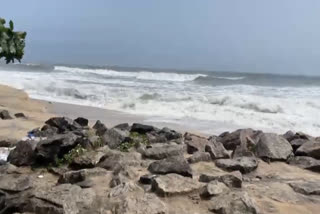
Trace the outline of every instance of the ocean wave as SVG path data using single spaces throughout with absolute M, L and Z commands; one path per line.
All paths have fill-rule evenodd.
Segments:
M 205 77 L 208 75 L 202 74 L 181 74 L 177 73 L 159 72 L 142 71 L 136 72 L 121 71 L 117 71 L 109 69 L 88 69 L 72 67 L 59 66 L 55 66 L 55 70 L 71 72 L 72 73 L 84 73 L 88 74 L 89 73 L 102 75 L 110 77 L 120 77 L 133 78 L 141 80 L 149 80 L 162 81 L 179 82 L 183 82 L 192 81 L 198 78 L 199 77 Z

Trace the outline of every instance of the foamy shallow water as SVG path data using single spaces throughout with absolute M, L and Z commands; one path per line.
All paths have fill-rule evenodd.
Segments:
M 218 124 L 223 131 L 224 126 L 228 127 L 243 128 L 247 127 L 280 133 L 290 130 L 306 132 L 311 135 L 320 136 L 320 78 L 295 77 L 268 75 L 243 74 L 203 73 L 199 72 L 185 73 L 174 71 L 130 71 L 113 70 L 109 68 L 84 68 L 61 66 L 57 66 L 50 68 L 45 67 L 19 66 L 11 68 L 1 67 L 0 72 L 1 78 L 0 83 L 5 84 L 25 90 L 31 97 L 45 100 L 92 106 L 147 116 L 149 121 L 159 121 L 184 124 L 203 128 L 207 125 Z M 210 126 L 207 130 L 213 130 Z

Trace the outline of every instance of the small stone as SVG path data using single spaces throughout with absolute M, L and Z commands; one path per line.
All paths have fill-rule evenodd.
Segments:
M 197 152 L 195 153 L 190 157 L 187 159 L 188 163 L 193 164 L 193 163 L 202 162 L 207 162 L 211 161 L 211 157 L 210 153 L 206 152 Z
M 146 174 L 148 175 L 144 175 L 140 177 L 139 182 L 142 184 L 151 184 L 153 179 L 158 175 L 154 175 Z
M 84 127 L 88 126 L 89 121 L 88 120 L 88 119 L 81 117 L 79 117 L 74 120 L 74 121 L 80 125 L 80 126 Z
M 205 186 L 200 194 L 202 198 L 210 198 L 210 197 L 219 195 L 228 191 L 229 191 L 229 188 L 223 183 L 216 180 L 215 180 L 213 181 L 212 181 Z
M 25 113 L 17 113 L 13 115 L 17 118 L 28 118 L 23 114 Z
M 10 115 L 8 111 L 6 110 L 1 110 L 0 113 L 0 118 L 3 120 L 8 120 L 13 119 Z
M 217 167 L 230 171 L 238 171 L 238 170 L 243 173 L 248 173 L 254 170 L 258 167 L 258 162 L 256 158 L 252 157 L 238 157 L 240 158 L 230 159 L 220 159 L 215 162 Z

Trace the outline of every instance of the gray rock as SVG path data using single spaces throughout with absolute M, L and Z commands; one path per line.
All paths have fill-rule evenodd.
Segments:
M 91 209 L 94 209 L 94 203 L 96 199 L 96 194 L 91 188 L 87 189 L 83 189 L 77 185 L 65 184 L 61 184 L 63 185 L 55 186 L 48 190 L 40 190 L 35 193 L 34 197 L 31 198 L 28 210 L 37 213 L 44 213 L 67 214 L 77 214 L 86 210 L 89 214 Z
M 283 137 L 276 134 L 270 133 L 263 133 L 261 136 L 259 141 L 256 146 L 256 153 L 258 157 L 270 160 L 287 160 L 290 155 L 292 155 L 293 150 L 292 147 L 288 141 Z
M 119 124 L 113 127 L 114 128 L 121 129 L 119 130 L 126 131 L 130 131 L 131 128 L 128 123 L 121 123 L 123 124 Z
M 41 164 L 50 163 L 54 161 L 56 157 L 62 157 L 66 154 L 77 145 L 76 141 L 78 137 L 74 134 L 70 132 L 66 134 L 58 134 L 52 137 L 45 140 L 40 141 L 37 145 L 35 151 L 37 162 Z
M 224 169 L 228 171 L 239 171 L 243 173 L 248 173 L 254 170 L 258 167 L 258 162 L 256 158 L 252 157 L 238 157 L 240 158 L 230 159 L 220 159 L 215 162 L 217 167 Z
M 296 150 L 295 155 L 300 156 L 307 156 L 312 157 L 316 159 L 320 159 L 320 141 L 313 140 L 309 140 L 309 141 L 305 143 Z
M 165 159 L 156 161 L 150 164 L 148 168 L 148 169 L 151 173 L 158 174 L 165 174 L 174 173 L 179 174 L 183 176 L 190 177 L 192 177 L 192 170 L 190 166 L 186 160 L 183 157 L 179 156 L 173 156 L 175 157 L 170 157 Z
M 85 181 L 86 180 L 91 177 L 105 175 L 108 173 L 106 170 L 98 167 L 91 169 L 85 169 L 74 171 L 68 171 L 62 174 L 59 178 L 58 183 L 69 183 L 73 184 Z
M 174 130 L 170 129 L 166 127 L 165 127 L 159 131 L 158 132 L 159 135 L 164 136 L 167 140 L 168 141 L 180 142 L 182 137 L 182 134 L 177 132 Z
M 212 160 L 224 158 L 230 158 L 229 154 L 222 144 L 222 143 L 219 142 L 212 138 L 209 142 L 205 147 L 205 151 L 209 153 L 211 156 Z
M 190 157 L 187 159 L 188 163 L 193 164 L 191 163 L 203 162 L 207 162 L 211 161 L 211 157 L 210 153 L 206 152 L 197 152 L 195 153 Z
M 196 191 L 200 191 L 204 184 L 198 182 L 190 178 L 187 178 L 177 174 L 166 174 L 168 175 L 164 175 L 158 176 L 153 179 L 152 186 L 152 190 L 156 192 L 158 195 L 163 196 L 168 196 L 181 195 L 191 193 Z
M 198 181 L 208 183 L 215 180 L 223 183 L 227 185 L 228 187 L 233 188 L 233 187 L 237 188 L 241 188 L 242 186 L 242 175 L 239 171 L 235 171 L 235 172 L 220 174 L 209 174 L 211 173 L 205 174 L 201 174 Z
M 3 120 L 8 120 L 13 119 L 10 115 L 8 111 L 6 110 L 1 110 L 0 113 L 0 118 Z
M 298 138 L 296 139 L 294 139 L 290 141 L 290 143 L 292 147 L 294 152 L 301 146 L 305 143 L 309 141 L 310 140 Z
M 7 159 L 7 161 L 17 166 L 28 166 L 33 164 L 35 159 L 35 156 L 34 151 L 36 146 L 36 142 L 32 141 L 21 141 L 19 142 L 18 142 L 15 149 L 11 151 Z
M 217 197 L 213 197 L 210 202 L 209 209 L 212 212 L 219 214 L 258 214 L 259 212 L 255 201 L 251 198 L 249 196 L 247 192 L 230 192 L 227 194 L 221 195 Z
M 198 136 L 198 135 L 193 134 L 189 133 L 185 133 L 184 138 L 185 143 L 187 146 L 187 152 L 190 154 L 192 154 L 196 152 L 205 152 L 205 148 L 206 146 L 209 142 L 206 138 Z
M 121 143 L 122 143 L 128 138 L 130 133 L 128 131 L 124 131 L 116 128 L 111 128 L 113 129 L 108 129 L 102 137 L 102 140 L 104 145 L 108 145 L 111 149 L 115 149 L 119 147 Z
M 223 183 L 216 180 L 214 180 L 207 184 L 202 190 L 200 194 L 202 198 L 208 198 L 219 195 L 223 193 L 225 193 L 229 191 L 229 188 Z
M 99 136 L 103 136 L 106 132 L 108 130 L 106 126 L 102 123 L 101 122 L 100 120 L 97 120 L 95 124 L 92 128 L 95 130 L 96 130 L 96 134 Z
M 152 131 L 156 131 L 155 127 L 148 125 L 141 124 L 135 123 L 134 123 L 131 128 L 131 132 L 136 132 L 140 134 L 145 134 Z
M 240 129 L 230 133 L 224 133 L 218 137 L 220 137 L 220 140 L 224 147 L 228 150 L 232 150 L 236 149 L 236 147 L 242 144 L 246 144 L 248 140 L 249 141 L 255 141 L 255 136 L 259 134 L 260 133 L 251 129 Z
M 162 143 L 158 144 L 153 144 L 147 148 L 142 152 L 143 157 L 146 158 L 150 159 L 159 160 L 173 156 L 177 156 L 182 155 L 184 151 L 184 147 L 183 145 L 171 144 L 165 144 Z
M 31 177 L 27 175 L 11 174 L 0 175 L 0 190 L 11 192 L 19 192 L 32 188 L 33 184 L 32 183 Z
M 318 182 L 310 181 L 306 182 L 302 181 L 303 182 L 292 182 L 288 184 L 293 188 L 294 192 L 295 191 L 302 194 L 307 195 L 320 195 L 320 184 L 318 180 Z
M 153 179 L 156 177 L 157 177 L 157 175 L 147 174 L 148 175 L 144 175 L 140 177 L 139 182 L 142 184 L 151 184 Z
M 296 156 L 289 160 L 289 164 L 291 165 L 295 165 L 301 168 L 310 170 L 316 172 L 320 172 L 320 160 L 315 159 L 311 157 L 303 156 Z
M 104 152 L 94 151 L 88 151 L 90 152 L 85 152 L 85 153 L 73 159 L 71 163 L 71 167 L 75 169 L 93 168 L 99 163 L 101 159 L 105 154 Z
M 17 142 L 17 140 L 13 139 L 1 139 L 0 142 L 0 147 L 12 147 L 16 146 Z

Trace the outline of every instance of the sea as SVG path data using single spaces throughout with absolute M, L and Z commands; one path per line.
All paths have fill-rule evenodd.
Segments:
M 215 128 L 231 131 L 240 128 L 252 128 L 270 132 L 284 133 L 289 130 L 300 131 L 316 136 L 320 136 L 320 77 L 312 76 L 294 76 L 270 74 L 206 71 L 187 71 L 168 69 L 148 69 L 108 66 L 51 65 L 31 64 L 16 64 L 12 65 L 0 65 L 0 84 L 4 84 L 25 90 L 31 98 L 58 102 L 97 107 L 132 114 L 146 116 L 149 121 L 170 123 L 203 127 L 209 132 L 213 132 Z

